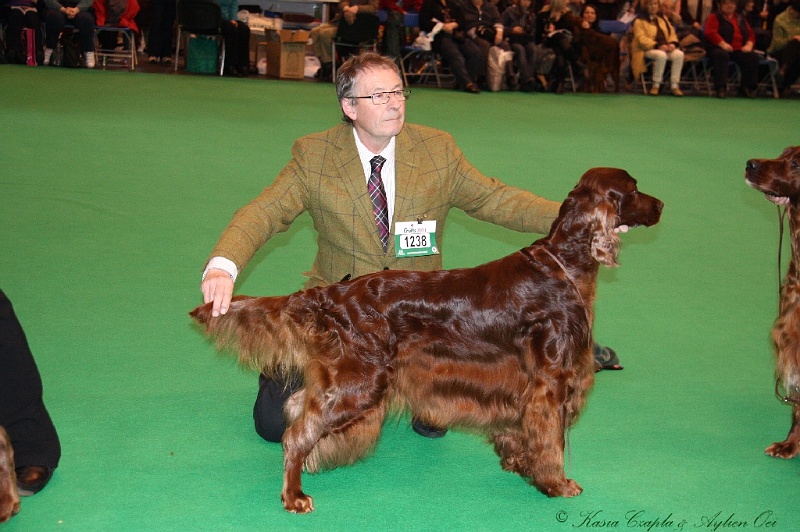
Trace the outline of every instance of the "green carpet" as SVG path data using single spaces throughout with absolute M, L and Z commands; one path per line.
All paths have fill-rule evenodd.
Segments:
M 785 146 L 800 143 L 800 105 L 795 101 L 651 97 L 628 95 L 462 94 L 447 90 L 413 89 L 407 120 L 452 131 L 469 160 L 487 174 L 560 201 L 591 166 L 621 166 L 639 180 L 640 189 L 666 202 L 661 225 L 624 234 L 620 268 L 600 272 L 596 338 L 616 349 L 626 370 L 600 373 L 586 409 L 570 436 L 568 474 L 585 488 L 575 499 L 548 499 L 517 476 L 502 471 L 491 447 L 476 435 L 454 432 L 437 441 L 415 436 L 406 419 L 387 425 L 376 453 L 355 466 L 303 478 L 318 510 L 308 516 L 287 515 L 280 503 L 282 456 L 280 446 L 261 441 L 253 431 L 251 414 L 257 378 L 214 351 L 186 315 L 200 301 L 199 278 L 205 258 L 233 212 L 268 184 L 288 160 L 293 138 L 329 127 L 340 119 L 332 86 L 325 84 L 0 66 L 0 287 L 9 295 L 25 328 L 44 380 L 45 400 L 61 436 L 64 457 L 49 486 L 40 494 L 23 500 L 21 513 L 2 528 L 9 531 L 208 530 L 566 530 L 600 528 L 660 530 L 755 528 L 797 530 L 800 459 L 782 461 L 764 456 L 765 446 L 786 436 L 791 411 L 773 396 L 773 357 L 768 334 L 777 309 L 777 209 L 742 181 L 747 158 L 777 156 Z M 271 241 L 240 278 L 238 294 L 284 294 L 300 288 L 313 256 L 314 236 L 309 218 L 301 217 L 288 232 Z M 490 226 L 453 211 L 443 245 L 446 267 L 472 266 L 508 254 L 538 238 Z

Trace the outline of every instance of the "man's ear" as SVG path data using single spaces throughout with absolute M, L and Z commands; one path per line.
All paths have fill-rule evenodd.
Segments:
M 343 98 L 341 102 L 343 113 L 352 120 L 355 121 L 357 115 L 356 108 L 356 104 L 353 99 L 345 97 L 347 98 Z

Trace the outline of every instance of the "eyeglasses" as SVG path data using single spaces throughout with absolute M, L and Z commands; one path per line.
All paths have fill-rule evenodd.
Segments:
M 387 104 L 391 95 L 394 95 L 398 101 L 404 101 L 408 99 L 411 93 L 411 89 L 403 89 L 399 90 L 378 92 L 368 96 L 354 96 L 355 99 L 371 99 L 374 105 L 380 105 Z

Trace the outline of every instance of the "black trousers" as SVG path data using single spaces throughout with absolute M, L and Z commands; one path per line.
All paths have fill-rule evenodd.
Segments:
M 259 378 L 259 389 L 255 403 L 253 413 L 255 429 L 260 436 L 267 441 L 280 443 L 286 428 L 286 421 L 284 417 L 283 408 L 288 398 L 302 387 L 302 379 L 298 376 L 286 379 L 280 378 L 274 379 L 261 374 Z
M 223 21 L 222 26 L 222 32 L 225 40 L 226 54 L 226 69 L 235 68 L 239 73 L 246 74 L 249 72 L 250 62 L 250 30 L 248 25 L 240 22 L 234 24 L 230 21 Z
M 149 9 L 151 17 L 146 43 L 148 55 L 159 58 L 167 57 L 171 57 L 173 53 L 174 25 L 176 17 L 176 2 L 173 0 L 151 0 Z
M 42 382 L 23 330 L 15 314 L 11 303 L 4 292 L 0 289 L 0 423 L 9 435 L 14 450 L 16 467 L 33 466 L 57 467 L 61 456 L 61 449 L 58 435 L 42 400 Z
M 741 73 L 741 83 L 740 88 L 755 89 L 758 83 L 759 61 L 759 56 L 753 52 L 745 52 L 739 51 L 727 52 L 718 47 L 712 47 L 707 51 L 712 64 L 714 89 L 717 90 L 726 88 L 728 80 L 729 67 L 728 62 L 733 61 L 739 66 Z
M 775 54 L 783 71 L 783 80 L 781 89 L 789 89 L 800 76 L 800 41 L 795 40 L 791 40 L 786 46 Z
M 20 10 L 8 8 L 3 8 L 7 24 L 6 32 L 7 50 L 9 54 L 9 62 L 25 64 L 26 60 L 27 50 L 23 49 L 21 36 L 23 28 L 31 28 L 35 30 L 35 46 L 37 59 L 37 63 L 41 64 L 43 60 L 43 37 L 41 20 L 37 11 L 29 11 L 24 14 Z

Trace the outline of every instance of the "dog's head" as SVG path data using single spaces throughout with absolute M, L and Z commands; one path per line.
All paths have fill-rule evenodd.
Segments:
M 564 202 L 559 218 L 568 223 L 567 232 L 577 232 L 586 227 L 591 233 L 591 255 L 600 263 L 610 267 L 617 266 L 617 256 L 619 248 L 619 238 L 616 230 L 639 226 L 650 226 L 658 223 L 663 207 L 663 202 L 638 190 L 636 181 L 625 170 L 613 168 L 592 168 L 586 172 Z
M 769 200 L 779 204 L 791 203 L 795 207 L 800 199 L 800 146 L 787 147 L 777 159 L 752 159 L 746 162 L 745 177 L 746 183 L 765 194 Z

